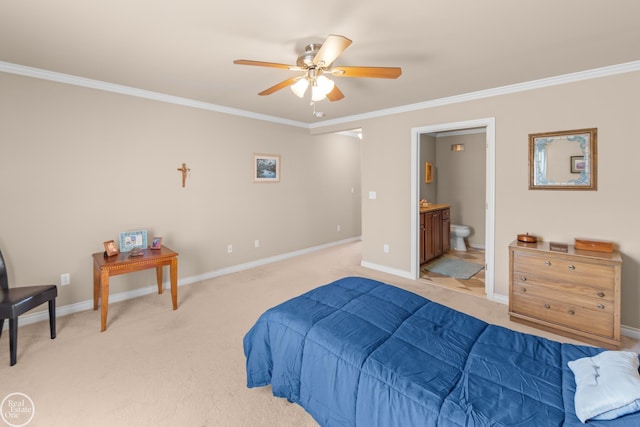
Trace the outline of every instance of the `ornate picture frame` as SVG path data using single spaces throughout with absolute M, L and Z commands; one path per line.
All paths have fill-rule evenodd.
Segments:
M 529 134 L 529 190 L 597 190 L 597 128 L 582 129 Z M 567 163 L 571 165 L 567 169 Z

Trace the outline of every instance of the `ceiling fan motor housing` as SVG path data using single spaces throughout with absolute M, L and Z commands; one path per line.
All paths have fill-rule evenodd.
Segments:
M 315 66 L 313 60 L 318 52 L 322 45 L 323 44 L 313 43 L 305 46 L 305 52 L 298 56 L 296 64 L 298 67 L 305 68 L 310 68 Z

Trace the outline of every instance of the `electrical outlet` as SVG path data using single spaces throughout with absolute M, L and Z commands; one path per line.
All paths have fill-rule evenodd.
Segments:
M 228 244 L 227 249 L 227 253 L 232 253 L 233 251 L 233 249 L 232 244 Z
M 260 244 L 259 240 L 255 240 L 254 242 L 254 246 L 255 248 L 259 248 Z
M 70 284 L 70 273 L 63 273 L 62 275 L 61 273 L 60 280 L 61 286 L 71 285 Z
M 389 246 L 388 244 L 384 244 L 383 247 L 383 252 L 385 253 L 389 253 Z
M 341 230 L 341 226 L 339 225 L 337 225 L 337 231 L 340 232 Z

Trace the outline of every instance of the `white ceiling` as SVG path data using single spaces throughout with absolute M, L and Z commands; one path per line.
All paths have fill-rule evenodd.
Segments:
M 295 0 L 107 0 L 5 0 L 0 2 L 0 61 L 62 73 L 310 124 L 395 107 L 640 60 L 640 0 L 329 0 L 317 1 Z M 334 78 L 346 98 L 336 102 L 322 101 L 316 106 L 326 117 L 314 118 L 308 99 L 299 99 L 287 88 L 266 97 L 257 93 L 296 74 L 290 70 L 234 65 L 235 58 L 292 64 L 307 43 L 323 41 L 329 34 L 345 35 L 354 42 L 337 60 L 334 65 L 402 67 L 403 73 L 398 80 L 376 79 Z

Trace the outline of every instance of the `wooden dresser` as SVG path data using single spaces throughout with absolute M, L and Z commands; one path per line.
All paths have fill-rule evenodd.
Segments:
M 607 253 L 575 249 L 574 245 L 569 245 L 567 252 L 550 251 L 548 242 L 530 243 L 523 243 L 516 240 L 509 245 L 510 263 L 510 280 L 509 313 L 512 320 L 516 321 L 593 344 L 610 348 L 620 348 L 620 335 L 621 270 L 622 258 L 618 252 Z

